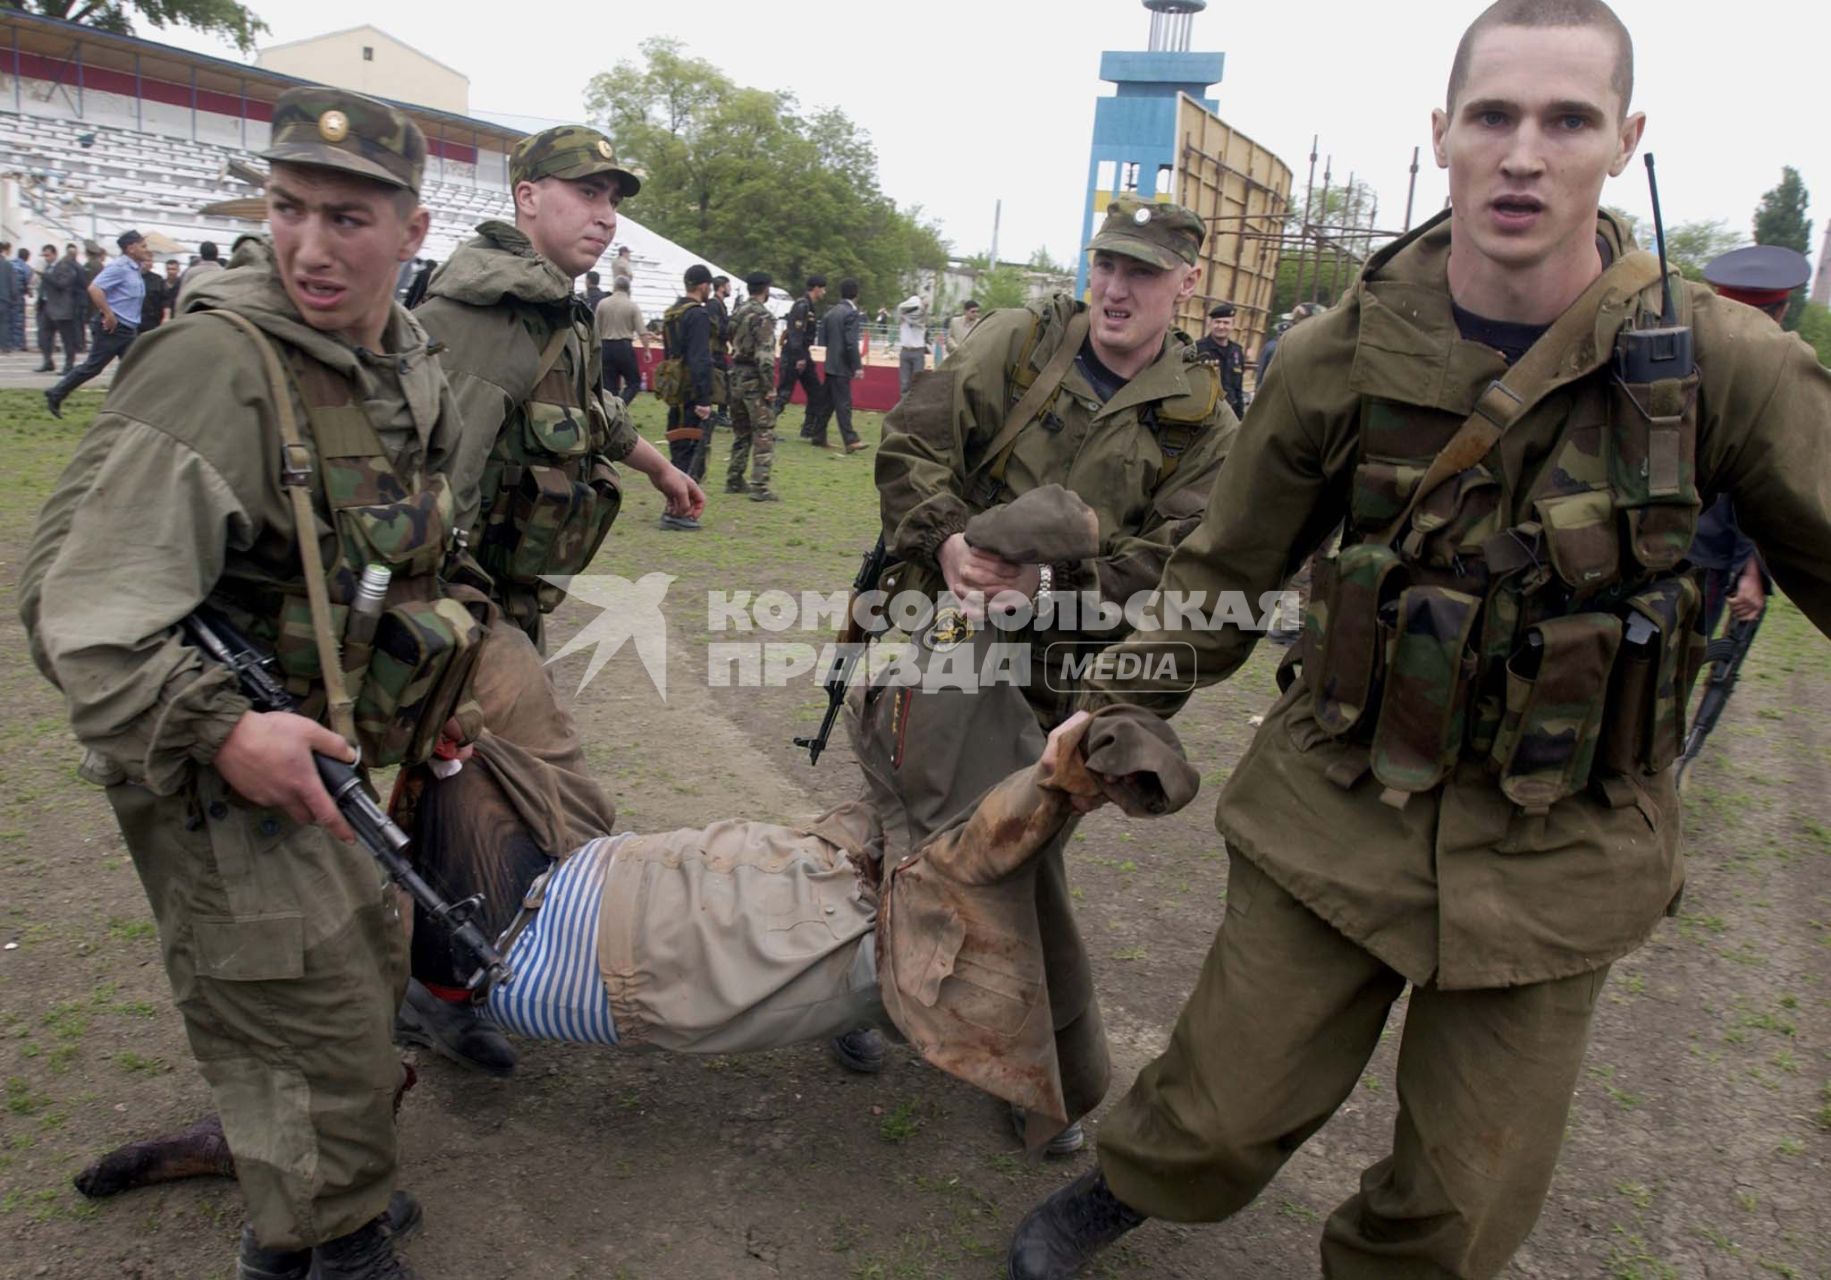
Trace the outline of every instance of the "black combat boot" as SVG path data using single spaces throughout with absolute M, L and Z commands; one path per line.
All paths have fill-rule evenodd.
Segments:
M 877 1074 L 883 1070 L 887 1054 L 887 1045 L 881 1033 L 871 1027 L 861 1027 L 842 1033 L 829 1042 L 830 1053 L 840 1065 L 853 1072 L 864 1074 Z
M 388 1214 L 384 1214 L 356 1231 L 318 1246 L 315 1251 L 317 1280 L 415 1280 L 414 1272 L 394 1254 L 395 1237 L 388 1226 Z
M 1147 1218 L 1115 1197 L 1097 1167 L 1046 1199 L 1028 1214 L 1016 1230 L 1008 1253 L 1009 1280 L 1067 1280 L 1078 1273 L 1097 1253 Z
M 312 1254 L 310 1250 L 275 1250 L 262 1248 L 256 1240 L 251 1226 L 243 1225 L 238 1254 L 237 1280 L 306 1280 L 312 1267 Z
M 488 1023 L 474 1006 L 441 1000 L 417 980 L 411 980 L 395 1021 L 394 1036 L 396 1043 L 426 1047 L 456 1063 L 498 1078 L 511 1076 L 519 1056 L 500 1031 Z

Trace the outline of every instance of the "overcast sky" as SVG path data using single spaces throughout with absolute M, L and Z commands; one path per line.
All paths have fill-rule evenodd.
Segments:
M 1004 200 L 999 256 L 1020 260 L 1041 245 L 1062 261 L 1076 254 L 1095 97 L 1111 90 L 1097 79 L 1101 51 L 1144 49 L 1149 17 L 1139 0 L 923 0 L 917 4 L 782 5 L 743 0 L 609 6 L 527 0 L 512 6 L 448 0 L 253 0 L 277 43 L 369 22 L 469 76 L 473 111 L 582 119 L 584 84 L 655 35 L 671 35 L 742 83 L 792 91 L 805 107 L 839 106 L 875 138 L 884 188 L 896 201 L 924 206 L 960 254 L 984 252 L 991 242 L 994 200 Z M 1411 148 L 1422 145 L 1416 204 L 1419 219 L 1442 206 L 1447 185 L 1429 156 L 1429 111 L 1439 103 L 1456 41 L 1481 3 L 1425 0 L 1403 5 L 1311 0 L 1302 5 L 1214 1 L 1194 22 L 1193 49 L 1225 52 L 1225 76 L 1214 90 L 1223 119 L 1281 155 L 1294 173 L 1300 203 L 1313 133 L 1340 183 L 1351 170 L 1379 191 L 1382 226 L 1396 227 L 1403 219 Z M 1789 163 L 1800 169 L 1814 198 L 1814 259 L 1831 207 L 1831 99 L 1820 79 L 1831 42 L 1831 5 L 1813 0 L 1615 0 L 1636 42 L 1636 106 L 1650 117 L 1644 145 L 1657 155 L 1667 223 L 1722 218 L 1746 238 L 1753 207 Z M 1649 209 L 1639 163 L 1605 189 L 1604 201 L 1644 215 Z M 190 34 L 142 32 L 230 58 L 234 50 Z M 1797 50 L 1791 66 L 1770 59 Z

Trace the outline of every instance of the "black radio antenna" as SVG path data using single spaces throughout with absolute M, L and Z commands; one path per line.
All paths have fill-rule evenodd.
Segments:
M 1678 321 L 1669 279 L 1666 246 L 1655 171 L 1655 161 L 1652 153 L 1648 152 L 1644 157 L 1652 206 L 1656 241 L 1660 266 L 1663 308 L 1661 322 L 1663 327 L 1675 327 Z

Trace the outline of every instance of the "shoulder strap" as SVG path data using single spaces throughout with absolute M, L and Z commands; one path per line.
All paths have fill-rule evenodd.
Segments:
M 1599 312 L 1610 299 L 1636 295 L 1660 280 L 1659 259 L 1643 250 L 1624 255 L 1603 272 L 1502 377 L 1492 382 L 1477 400 L 1474 411 L 1434 459 L 1401 512 L 1386 528 L 1379 541 L 1389 544 L 1402 531 L 1417 507 L 1437 486 L 1480 462 L 1513 424 L 1559 384 L 1558 371 L 1571 345 L 1592 334 Z
M 228 310 L 214 309 L 207 312 L 239 326 L 251 337 L 262 358 L 282 439 L 282 481 L 291 501 L 310 614 L 332 728 L 354 746 L 358 741 L 353 716 L 353 707 L 331 621 L 327 587 L 310 496 L 312 459 L 301 438 L 293 408 L 291 390 L 276 350 L 263 332 L 246 317 Z
M 979 467 L 974 469 L 975 474 L 990 467 L 995 469 L 1002 481 L 1002 462 L 1018 436 L 1037 416 L 1057 391 L 1085 340 L 1090 326 L 1089 315 L 1082 310 L 1071 317 L 1057 346 L 1046 365 L 1005 420 L 1000 430 L 987 447 Z
M 576 331 L 569 316 L 565 323 L 555 329 L 541 353 L 540 360 L 534 382 L 536 387 L 542 382 L 555 366 L 563 351 L 567 340 Z

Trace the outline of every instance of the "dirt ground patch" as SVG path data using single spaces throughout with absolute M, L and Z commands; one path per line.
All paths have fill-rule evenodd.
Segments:
M 425 1201 L 428 1226 L 409 1254 L 423 1275 L 464 1280 L 993 1278 L 1015 1220 L 1090 1159 L 1028 1164 L 993 1104 L 898 1048 L 882 1076 L 848 1076 L 815 1044 L 749 1057 L 694 1059 L 527 1044 L 516 1079 L 496 1083 L 426 1060 L 403 1114 L 403 1181 Z M 1743 686 L 1695 774 L 1685 818 L 1691 873 L 1681 912 L 1612 973 L 1545 1215 L 1506 1274 L 1512 1278 L 1831 1277 L 1831 732 L 1831 648 L 1783 604 L 1759 639 Z M 86 1203 L 69 1178 L 102 1149 L 188 1122 L 209 1107 L 171 1007 L 148 909 L 101 795 L 74 778 L 77 757 L 57 693 L 33 671 L 16 615 L 15 582 L 34 516 L 97 399 L 73 398 L 69 422 L 49 423 L 30 392 L 0 392 L 0 440 L 9 473 L 0 520 L 0 945 L 0 1114 L 0 1277 L 226 1277 L 241 1206 L 232 1184 L 197 1182 Z M 669 700 L 657 698 L 633 650 L 620 651 L 574 699 L 595 767 L 618 800 L 623 826 L 653 830 L 731 815 L 793 820 L 853 795 L 857 770 L 842 739 L 814 770 L 788 740 L 817 722 L 823 700 L 808 674 L 766 689 L 707 688 L 706 640 L 726 639 L 706 609 L 707 591 L 843 589 L 875 519 L 870 458 L 824 455 L 797 441 L 791 409 L 779 445 L 777 505 L 724 497 L 722 447 L 713 465 L 714 501 L 703 534 L 660 533 L 656 495 L 634 489 L 597 571 L 672 574 Z M 1116 1094 L 1164 1042 L 1220 917 L 1226 865 L 1212 826 L 1212 798 L 1272 695 L 1272 657 L 1260 653 L 1232 683 L 1200 694 L 1176 723 L 1208 785 L 1184 813 L 1149 824 L 1104 811 L 1084 824 L 1070 848 L 1070 869 L 1114 1047 Z M 1321 1221 L 1388 1146 L 1398 1013 L 1357 1094 L 1251 1208 L 1221 1227 L 1147 1226 L 1102 1262 L 1104 1277 L 1313 1277 Z M 556 646 L 592 616 L 571 603 L 553 618 Z M 556 682 L 570 693 L 586 668 L 581 654 L 555 664 Z

